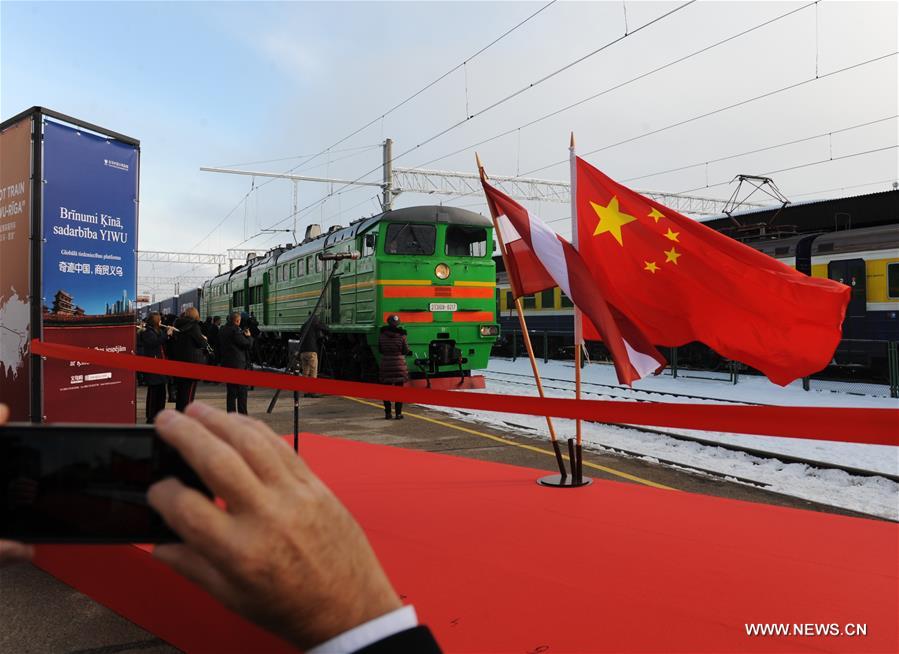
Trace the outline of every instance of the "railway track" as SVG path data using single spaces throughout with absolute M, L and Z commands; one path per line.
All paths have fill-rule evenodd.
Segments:
M 696 436 L 629 424 L 617 423 L 605 423 L 624 429 L 668 437 L 679 441 L 696 443 L 705 446 L 743 453 L 759 458 L 806 465 L 813 468 L 839 470 L 855 476 L 880 477 L 899 483 L 899 475 L 874 471 L 851 466 L 847 466 L 756 448 L 721 442 Z M 710 401 L 726 404 L 765 406 L 759 403 L 725 400 L 689 394 L 637 389 L 628 389 L 613 385 L 582 381 L 582 394 L 617 399 L 629 399 L 639 402 L 662 403 L 663 400 L 635 396 L 635 394 L 647 394 Z M 713 476 L 732 478 L 761 487 L 766 487 L 770 484 L 756 480 L 746 479 L 696 466 L 624 449 L 616 446 L 601 445 L 603 448 L 629 455 L 642 457 L 651 456 L 662 463 L 699 471 Z M 520 385 L 534 386 L 533 382 L 511 380 L 507 377 L 532 379 L 530 375 L 518 373 L 494 372 L 485 372 L 487 379 Z M 543 381 L 568 384 L 567 386 L 548 385 L 544 382 L 544 388 L 574 393 L 574 383 L 568 380 L 543 377 Z M 584 390 L 583 386 L 600 387 L 611 389 L 618 392 Z M 505 423 L 512 427 L 531 429 L 522 425 Z
M 582 381 L 582 394 L 587 394 L 619 399 L 631 399 L 642 402 L 663 402 L 658 399 L 652 399 L 656 396 L 662 396 L 716 402 L 714 403 L 759 406 L 763 406 L 765 404 L 745 401 L 731 400 L 698 395 L 646 389 L 624 388 L 618 385 Z M 534 386 L 533 377 L 528 374 L 490 371 L 484 373 L 485 378 L 504 382 L 530 386 Z M 570 380 L 541 376 L 544 388 L 574 392 L 574 383 Z M 584 386 L 594 388 L 604 388 L 608 391 L 584 390 Z M 500 377 L 510 377 L 519 378 L 523 381 L 506 380 Z M 547 380 L 556 384 L 567 384 L 567 386 L 551 385 L 546 384 Z M 644 395 L 651 397 L 640 397 Z

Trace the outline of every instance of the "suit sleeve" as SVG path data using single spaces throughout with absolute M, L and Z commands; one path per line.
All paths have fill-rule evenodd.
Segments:
M 427 626 L 420 625 L 403 631 L 383 639 L 354 652 L 353 654 L 393 654 L 399 652 L 413 652 L 417 654 L 439 654 L 443 653 Z

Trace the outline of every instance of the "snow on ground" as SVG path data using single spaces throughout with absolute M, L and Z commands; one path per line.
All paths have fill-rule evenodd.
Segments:
M 751 480 L 763 484 L 769 490 L 899 521 L 899 484 L 883 477 L 869 477 L 794 463 L 789 463 L 616 426 L 583 423 L 582 431 L 585 446 L 625 450 L 643 457 L 685 467 L 698 467 L 731 477 Z M 703 400 L 666 395 L 635 393 L 623 387 L 615 389 L 588 386 L 587 381 L 618 386 L 614 371 L 610 365 L 590 364 L 582 372 L 583 390 L 609 394 L 617 399 L 627 399 L 627 395 L 664 402 L 701 402 L 732 401 L 791 406 L 899 407 L 899 401 L 885 396 L 860 396 L 821 390 L 803 391 L 800 383 L 782 389 L 763 378 L 743 376 L 736 386 L 723 379 L 657 376 L 634 383 L 634 389 L 696 395 L 709 399 Z M 691 435 L 705 439 L 899 476 L 899 448 L 895 447 L 687 430 L 659 428 L 664 431 Z M 487 389 L 483 392 L 522 395 L 538 395 L 530 379 L 506 374 L 531 375 L 527 358 L 515 360 L 492 358 L 487 372 Z M 527 428 L 520 431 L 539 439 L 549 439 L 544 417 L 466 410 L 467 416 L 448 408 L 431 407 L 437 410 L 451 412 L 460 418 L 509 428 L 509 423 Z M 573 362 L 551 361 L 538 364 L 545 386 L 549 397 L 573 397 Z M 557 434 L 564 438 L 574 434 L 574 420 L 554 419 Z M 594 395 L 584 395 L 592 399 L 610 399 Z

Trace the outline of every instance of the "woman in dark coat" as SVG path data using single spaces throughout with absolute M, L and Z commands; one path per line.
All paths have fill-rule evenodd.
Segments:
M 201 364 L 207 363 L 205 354 L 207 341 L 200 328 L 199 312 L 195 308 L 187 308 L 175 322 L 174 326 L 177 333 L 171 348 L 171 358 L 178 361 Z M 197 383 L 195 379 L 181 378 L 175 378 L 176 394 L 176 410 L 182 411 L 193 401 Z
M 379 378 L 380 383 L 401 386 L 409 379 L 405 356 L 411 354 L 407 341 L 406 332 L 400 326 L 400 319 L 398 315 L 393 315 L 388 318 L 388 324 L 382 328 L 379 337 L 379 351 L 381 355 Z M 384 400 L 385 419 L 391 419 L 391 401 Z M 395 402 L 395 419 L 403 419 L 401 402 Z
M 139 332 L 138 339 L 139 350 L 141 355 L 156 358 L 164 358 L 164 345 L 172 334 L 172 327 L 162 327 L 160 313 L 154 312 L 148 316 L 145 328 Z M 143 378 L 147 388 L 145 407 L 146 420 L 147 424 L 152 424 L 156 415 L 165 408 L 166 400 L 166 389 L 167 377 L 162 375 L 144 373 Z

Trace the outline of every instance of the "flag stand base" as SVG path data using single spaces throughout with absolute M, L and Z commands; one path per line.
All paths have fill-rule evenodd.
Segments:
M 575 488 L 583 486 L 587 486 L 593 483 L 592 478 L 583 478 L 576 480 L 573 476 L 569 475 L 564 476 L 556 474 L 543 477 L 537 480 L 537 483 L 542 486 L 562 488 Z
M 544 486 L 562 488 L 575 488 L 592 484 L 593 480 L 589 478 L 584 478 L 582 472 L 582 446 L 575 443 L 575 439 L 568 439 L 569 458 L 572 474 L 567 474 L 558 441 L 553 439 L 552 444 L 560 472 L 558 475 L 549 475 L 538 479 L 537 484 Z

